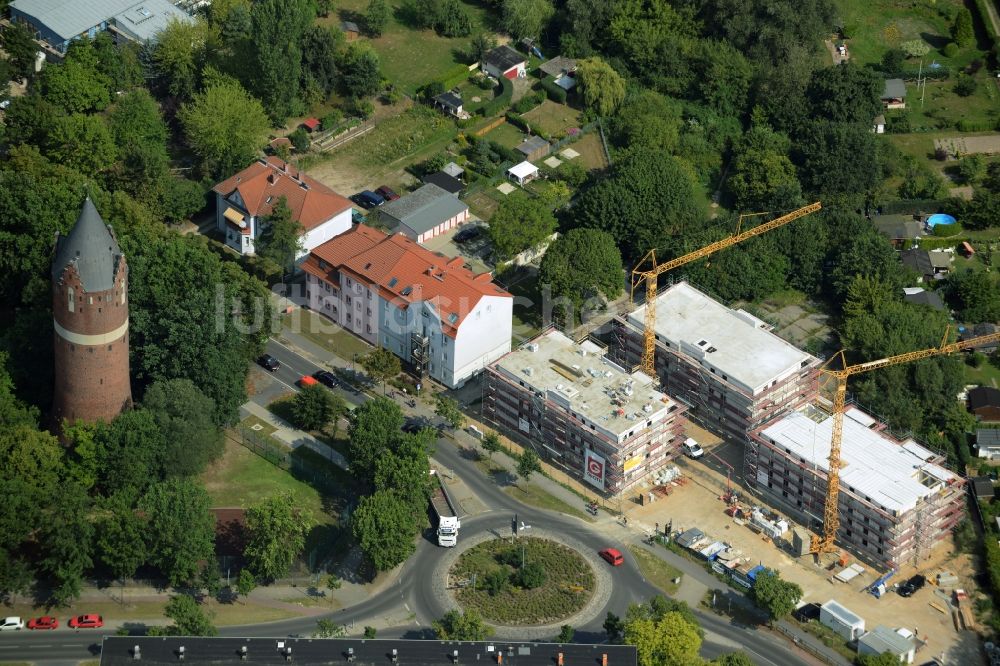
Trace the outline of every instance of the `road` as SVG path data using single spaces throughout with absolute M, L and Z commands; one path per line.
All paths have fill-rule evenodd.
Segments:
M 436 460 L 460 477 L 490 510 L 482 514 L 463 518 L 461 534 L 465 536 L 497 529 L 508 530 L 514 513 L 525 523 L 574 540 L 595 551 L 609 546 L 619 548 L 625 555 L 626 565 L 612 570 L 613 585 L 609 601 L 592 620 L 577 627 L 576 641 L 600 643 L 605 639 L 603 621 L 608 610 L 623 617 L 629 604 L 642 602 L 662 592 L 644 579 L 625 543 L 602 534 L 585 522 L 573 517 L 521 504 L 482 474 L 450 439 L 440 439 L 434 455 Z M 339 624 L 361 626 L 375 618 L 389 616 L 403 606 L 413 612 L 414 624 L 379 630 L 379 637 L 427 638 L 431 636 L 431 622 L 442 616 L 446 610 L 434 593 L 434 570 L 440 550 L 427 535 L 419 541 L 416 551 L 400 571 L 394 584 L 362 603 L 324 615 Z M 709 659 L 741 648 L 762 666 L 772 666 L 810 663 L 784 641 L 750 627 L 741 626 L 714 615 L 694 610 L 706 634 L 701 655 Z M 99 654 L 100 632 L 83 630 L 73 633 L 61 629 L 54 632 L 15 632 L 0 634 L 0 661 L 17 660 L 52 663 L 73 663 Z M 274 637 L 312 634 L 319 616 L 259 624 L 220 628 L 220 634 L 226 636 Z M 281 367 L 271 376 L 293 391 L 298 378 L 322 368 L 272 339 L 266 350 L 280 361 Z M 367 399 L 364 395 L 340 389 L 346 400 L 356 405 Z M 434 417 L 428 410 L 420 416 Z

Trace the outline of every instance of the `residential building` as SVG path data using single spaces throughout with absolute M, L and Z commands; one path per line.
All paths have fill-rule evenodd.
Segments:
M 284 197 L 294 220 L 298 221 L 302 228 L 301 251 L 295 259 L 299 260 L 321 244 L 350 229 L 352 225 L 352 206 L 351 202 L 323 184 L 301 172 L 294 166 L 274 155 L 256 161 L 247 168 L 215 186 L 217 229 L 222 233 L 228 246 L 245 255 L 255 255 L 257 242 L 264 231 L 262 221 L 270 214 L 280 198 Z
M 944 458 L 909 439 L 898 439 L 888 432 L 886 425 L 852 405 L 844 413 L 840 459 L 839 528 L 837 543 L 859 559 L 880 568 L 889 569 L 925 561 L 938 543 L 949 540 L 951 531 L 964 515 L 964 479 L 944 468 Z M 814 405 L 806 405 L 793 412 L 779 417 L 751 432 L 745 451 L 744 479 L 753 493 L 812 528 L 822 529 L 834 416 Z
M 360 225 L 314 249 L 302 264 L 306 277 L 306 296 L 309 307 L 372 344 L 392 351 L 421 376 L 426 374 L 451 389 L 460 386 L 495 360 L 510 351 L 512 328 L 512 296 L 493 283 L 489 273 L 474 274 L 465 266 L 461 257 L 453 259 L 431 252 L 402 234 L 389 235 L 367 226 Z
M 67 236 L 57 235 L 51 270 L 55 380 L 53 387 L 52 418 L 57 431 L 64 421 L 111 421 L 132 403 L 129 369 L 129 342 L 128 265 L 110 226 L 105 224 L 91 200 L 87 197 L 76 222 Z
M 422 182 L 436 185 L 436 186 L 457 197 L 464 189 L 464 185 L 461 180 L 448 174 L 443 171 L 437 171 L 426 175 L 421 178 Z
M 558 56 L 543 63 L 539 68 L 545 75 L 557 78 L 563 75 L 575 72 L 577 68 L 577 63 L 575 59 Z
M 874 217 L 873 222 L 879 234 L 887 238 L 894 247 L 900 250 L 909 249 L 916 246 L 917 242 L 925 235 L 925 227 L 923 223 L 909 215 L 883 215 Z
M 690 407 L 689 417 L 720 435 L 742 442 L 750 430 L 780 414 L 812 400 L 817 393 L 820 360 L 775 335 L 767 324 L 744 310 L 732 310 L 682 280 L 661 292 L 656 300 L 656 371 L 667 393 Z M 616 338 L 615 357 L 622 366 L 630 368 L 639 365 L 644 343 L 645 304 L 628 314 L 616 317 L 613 323 Z
M 924 305 L 943 312 L 947 312 L 947 308 L 939 292 L 935 290 L 926 290 L 920 287 L 913 287 L 911 288 L 903 288 L 903 297 L 906 302 L 917 305 Z
M 894 630 L 884 625 L 879 625 L 858 638 L 858 655 L 876 656 L 886 653 L 892 654 L 901 664 L 912 664 L 915 658 L 916 644 L 914 635 L 907 629 Z
M 515 149 L 522 154 L 526 160 L 540 160 L 549 154 L 551 150 L 551 144 L 544 139 L 538 136 L 529 136 L 520 144 Z
M 29 26 L 42 46 L 54 54 L 64 54 L 72 40 L 82 37 L 94 38 L 99 32 L 110 31 L 116 39 L 123 39 L 143 43 L 150 41 L 173 20 L 189 22 L 194 21 L 191 17 L 168 0 L 104 0 L 85 2 L 77 0 L 13 0 L 9 6 L 11 20 L 16 23 L 24 23 Z
M 979 421 L 988 422 L 1000 422 L 1000 390 L 992 387 L 979 386 L 969 390 L 967 398 L 969 411 L 976 416 Z
M 158 637 L 105 635 L 99 647 L 101 666 L 175 665 L 179 662 L 196 666 L 214 666 L 289 663 L 305 666 L 326 666 L 335 662 L 363 666 L 404 664 L 408 666 L 441 666 L 455 664 L 503 664 L 507 666 L 554 666 L 558 664 L 575 665 L 638 666 L 637 647 L 629 645 L 554 643 L 497 639 L 486 641 L 450 641 L 446 643 L 436 640 L 339 638 L 320 639 L 291 637 L 264 638 L 260 637 Z
M 903 265 L 913 270 L 919 275 L 918 282 L 938 280 L 946 276 L 950 270 L 952 258 L 951 253 L 938 250 L 929 251 L 917 248 L 901 251 L 900 256 Z
M 1000 459 L 1000 428 L 978 428 L 976 432 L 976 448 L 978 453 L 978 457 L 993 460 Z
M 484 417 L 508 433 L 541 447 L 552 460 L 606 494 L 615 494 L 633 488 L 677 456 L 683 439 L 684 407 L 655 388 L 651 379 L 640 372 L 629 373 L 606 356 L 606 349 L 589 340 L 577 343 L 555 329 L 549 329 L 529 342 L 492 363 L 486 373 L 482 412 Z
M 470 208 L 453 194 L 432 183 L 427 183 L 416 190 L 397 199 L 382 205 L 379 209 L 379 221 L 391 231 L 401 233 L 420 243 L 442 234 L 468 221 Z
M 881 100 L 885 109 L 905 109 L 906 88 L 903 80 L 898 78 L 885 80 L 883 92 L 881 96 Z
M 527 57 L 507 45 L 501 45 L 491 50 L 484 55 L 482 65 L 483 71 L 498 79 L 502 77 L 510 79 L 526 77 L 526 71 Z

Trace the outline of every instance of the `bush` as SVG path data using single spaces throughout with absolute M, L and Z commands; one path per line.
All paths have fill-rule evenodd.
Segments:
M 468 66 L 457 64 L 450 68 L 444 73 L 425 86 L 426 89 L 432 85 L 440 86 L 439 91 L 433 94 L 438 94 L 461 84 L 468 78 L 469 74 Z
M 513 93 L 513 84 L 511 80 L 504 77 L 499 81 L 500 92 L 496 94 L 493 100 L 481 107 L 480 112 L 484 117 L 489 117 L 497 115 L 507 108 L 510 104 Z
M 566 103 L 567 97 L 567 91 L 555 83 L 555 78 L 551 76 L 548 76 L 541 80 L 541 86 L 551 100 L 558 103 Z
M 350 114 L 365 119 L 370 118 L 374 113 L 374 106 L 373 102 L 367 99 L 354 97 L 347 101 L 347 109 Z
M 526 589 L 534 589 L 540 587 L 545 583 L 546 575 L 544 568 L 539 562 L 528 562 L 518 571 L 517 575 L 518 581 L 520 586 Z
M 988 358 L 985 355 L 979 352 L 974 352 L 967 355 L 966 359 L 966 364 L 974 368 L 981 368 Z
M 322 129 L 326 131 L 334 129 L 343 119 L 343 113 L 339 110 L 334 109 L 322 118 L 321 123 Z
M 993 131 L 998 126 L 994 121 L 986 120 L 975 120 L 961 119 L 956 124 L 957 129 L 962 132 L 978 132 Z
M 509 585 L 509 575 L 504 569 L 496 569 L 486 574 L 482 579 L 483 587 L 491 596 L 495 596 L 506 590 Z
M 512 110 L 519 114 L 523 114 L 531 110 L 545 101 L 545 91 L 538 91 L 534 93 L 526 95 L 519 100 L 512 106 Z
M 577 188 L 581 186 L 587 179 L 587 169 L 576 161 L 567 161 L 558 167 L 557 173 L 558 177 L 572 187 Z
M 908 114 L 902 113 L 904 114 L 891 114 L 886 117 L 886 133 L 909 133 L 912 131 L 911 124 Z
M 954 42 L 949 42 L 942 50 L 943 55 L 950 58 L 954 57 L 959 51 L 959 46 Z
M 288 136 L 288 137 L 296 151 L 300 153 L 308 152 L 311 143 L 310 138 L 305 129 L 299 127 Z
M 954 92 L 960 96 L 967 97 L 975 93 L 977 87 L 977 83 L 973 77 L 964 74 L 960 75 L 954 87 Z
M 939 224 L 933 227 L 933 235 L 937 237 L 946 238 L 952 237 L 962 232 L 962 226 L 957 222 L 950 224 Z
M 480 72 L 469 76 L 469 79 L 473 84 L 483 90 L 490 90 L 494 88 L 494 84 L 489 77 Z

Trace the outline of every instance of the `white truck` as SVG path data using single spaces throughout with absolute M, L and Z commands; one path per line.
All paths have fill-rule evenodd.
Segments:
M 437 532 L 438 545 L 444 547 L 453 547 L 457 545 L 458 532 L 461 525 L 460 520 L 452 502 L 446 491 L 444 483 L 437 471 L 432 469 L 429 473 L 435 478 L 432 482 L 431 501 L 432 508 L 437 518 Z

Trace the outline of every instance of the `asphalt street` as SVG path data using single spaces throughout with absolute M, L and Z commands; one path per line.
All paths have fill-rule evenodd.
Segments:
M 577 518 L 524 505 L 505 493 L 493 480 L 487 479 L 449 438 L 439 440 L 434 456 L 436 460 L 458 475 L 490 510 L 481 514 L 463 519 L 462 536 L 493 530 L 509 533 L 512 516 L 516 513 L 520 521 L 573 539 L 594 550 L 615 546 L 625 554 L 626 564 L 611 571 L 613 585 L 609 601 L 592 620 L 576 627 L 578 642 L 602 642 L 605 637 L 602 625 L 608 610 L 623 617 L 629 604 L 642 602 L 662 592 L 645 580 L 625 544 Z M 447 611 L 433 592 L 433 573 L 440 550 L 426 534 L 419 542 L 415 553 L 403 566 L 394 583 L 362 603 L 325 615 L 339 624 L 361 627 L 367 621 L 392 614 L 402 606 L 414 615 L 412 624 L 379 630 L 380 637 L 426 638 L 431 636 L 430 624 Z M 0 634 L 0 661 L 28 661 L 52 663 L 72 663 L 99 655 L 100 631 L 80 631 L 32 632 L 23 630 Z M 696 614 L 707 634 L 701 654 L 708 659 L 738 649 L 746 651 L 759 665 L 772 666 L 808 663 L 786 642 L 751 627 L 744 627 L 723 618 L 696 610 Z M 229 636 L 278 637 L 293 635 L 309 636 L 315 629 L 318 616 L 269 623 L 221 628 L 220 635 Z M 290 390 L 296 390 L 296 380 L 321 368 L 282 344 L 271 340 L 266 350 L 280 361 L 281 367 L 271 376 Z M 337 389 L 350 403 L 360 404 L 366 397 L 348 390 Z M 436 419 L 429 409 L 421 408 L 419 416 Z

